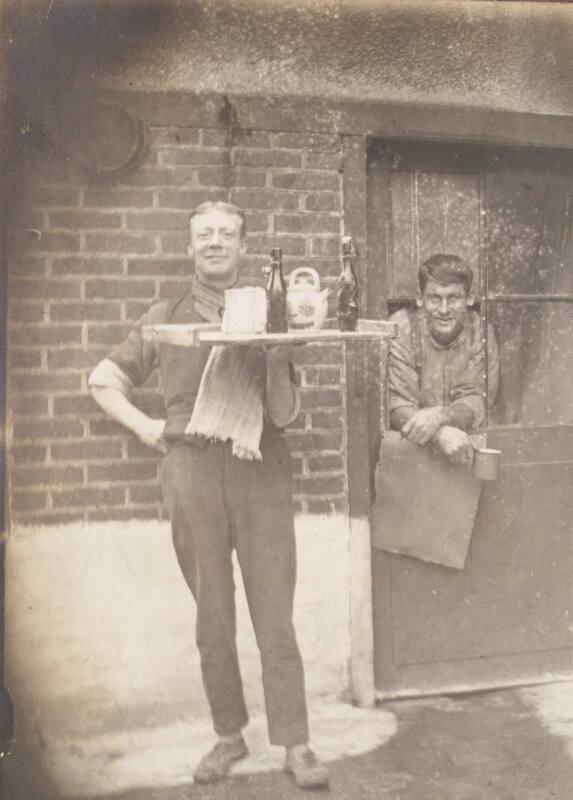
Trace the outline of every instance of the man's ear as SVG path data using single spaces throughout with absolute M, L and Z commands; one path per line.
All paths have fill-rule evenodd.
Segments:
M 467 295 L 466 300 L 466 304 L 468 308 L 474 305 L 475 301 L 475 295 L 473 291 L 470 291 Z
M 422 294 L 419 290 L 417 293 L 416 300 L 416 304 L 418 308 L 421 308 L 423 304 Z
M 192 258 L 194 255 L 194 249 L 191 241 L 190 240 L 187 244 L 187 254 Z
M 246 251 L 246 239 L 244 238 L 242 238 L 240 244 L 240 254 L 241 256 L 245 255 Z

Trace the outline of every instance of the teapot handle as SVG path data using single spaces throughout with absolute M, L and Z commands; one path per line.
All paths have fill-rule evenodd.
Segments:
M 320 291 L 320 279 L 316 270 L 309 267 L 300 267 L 291 272 L 288 277 L 288 285 L 291 289 L 298 283 L 309 283 L 308 277 L 309 278 L 315 291 Z M 305 281 L 302 276 L 307 276 Z

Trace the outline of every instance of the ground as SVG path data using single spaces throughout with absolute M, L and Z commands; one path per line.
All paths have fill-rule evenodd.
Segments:
M 573 723 L 572 710 L 573 684 L 555 684 L 531 689 L 509 689 L 456 696 L 385 702 L 378 712 L 396 715 L 398 729 L 385 745 L 365 755 L 337 760 L 331 764 L 331 789 L 327 796 L 335 800 L 570 800 L 573 796 Z M 167 789 L 139 789 L 124 793 L 105 796 L 105 800 L 259 800 L 293 800 L 302 794 L 284 773 L 274 772 L 237 776 L 215 786 L 202 787 L 189 784 Z

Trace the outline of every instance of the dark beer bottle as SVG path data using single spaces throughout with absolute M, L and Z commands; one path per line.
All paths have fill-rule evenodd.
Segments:
M 271 251 L 271 259 L 267 289 L 267 332 L 272 333 L 284 332 L 288 331 L 287 318 L 286 295 L 286 283 L 283 275 L 282 266 L 282 250 L 274 247 Z
M 358 282 L 353 263 L 354 255 L 352 237 L 348 236 L 343 236 L 341 240 L 341 248 L 342 270 L 339 280 L 338 291 L 338 326 L 340 331 L 355 331 L 357 326 L 358 316 Z

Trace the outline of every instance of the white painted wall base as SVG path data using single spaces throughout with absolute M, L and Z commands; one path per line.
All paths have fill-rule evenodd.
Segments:
M 211 724 L 202 686 L 194 637 L 195 606 L 181 576 L 173 553 L 168 524 L 132 522 L 17 530 L 10 535 L 7 557 L 7 684 L 13 694 L 17 712 L 17 738 L 8 768 L 8 800 L 100 793 L 138 785 L 160 785 L 189 780 L 195 759 L 210 740 Z M 340 702 L 342 695 L 348 696 L 350 640 L 350 583 L 365 572 L 365 530 L 359 529 L 349 549 L 348 518 L 339 516 L 297 518 L 298 568 L 295 621 L 306 670 L 312 729 L 322 747 L 337 754 L 357 738 L 349 733 L 367 714 Z M 239 578 L 238 582 L 238 643 L 255 744 L 253 767 L 270 763 L 262 745 L 266 741 L 259 658 Z M 373 731 L 358 738 L 367 750 L 392 732 L 392 716 L 378 713 Z M 369 657 L 366 649 L 358 653 L 352 675 L 359 676 L 360 697 L 367 697 L 370 690 L 361 664 Z M 352 604 L 353 621 L 364 629 L 368 613 L 361 598 L 354 596 Z M 335 746 L 336 731 L 348 731 Z

